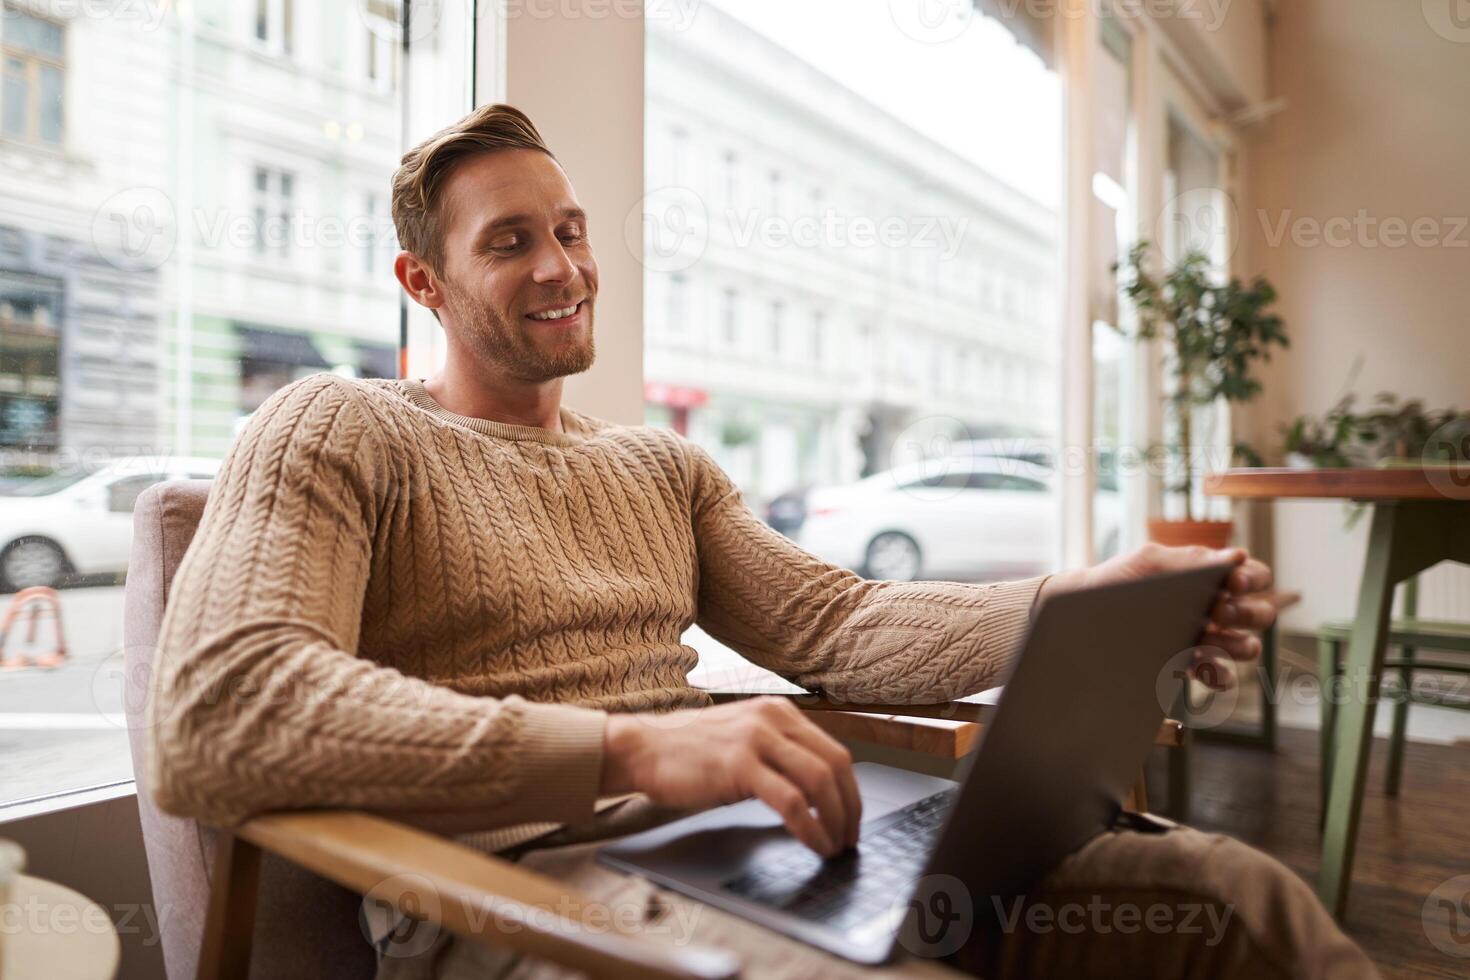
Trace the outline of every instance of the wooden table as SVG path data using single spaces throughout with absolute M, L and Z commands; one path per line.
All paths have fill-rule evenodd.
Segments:
M 6 980 L 26 978 L 52 978 L 58 980 L 111 980 L 116 974 L 121 953 L 117 932 L 106 911 L 83 895 L 61 885 L 28 875 L 19 875 L 11 882 L 10 897 L 4 909 L 3 964 L 0 974 Z
M 1336 706 L 1333 732 L 1323 731 L 1322 738 L 1333 738 L 1332 761 L 1323 838 L 1319 896 L 1339 920 L 1345 915 L 1373 729 L 1373 725 L 1395 587 L 1404 581 L 1445 560 L 1470 563 L 1470 465 L 1372 469 L 1235 469 L 1206 479 L 1204 489 L 1208 494 L 1239 499 L 1346 499 L 1370 505 L 1372 516 L 1368 547 L 1344 672 L 1343 702 Z

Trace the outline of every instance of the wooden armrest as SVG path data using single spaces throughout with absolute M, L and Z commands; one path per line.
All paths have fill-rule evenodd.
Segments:
M 382 817 L 354 811 L 324 810 L 263 814 L 235 828 L 233 835 L 360 893 L 371 893 L 401 909 L 434 910 L 432 917 L 458 935 L 495 947 L 514 950 L 596 976 L 642 976 L 693 979 L 735 977 L 741 968 L 737 958 L 725 951 L 693 946 L 671 947 L 638 937 L 586 927 L 578 918 L 599 907 L 558 881 L 453 841 Z
M 758 697 L 787 697 L 805 711 L 834 711 L 892 716 L 918 717 L 960 722 L 978 722 L 988 719 L 995 709 L 995 705 L 956 701 L 928 704 L 869 704 L 835 701 L 825 695 L 805 692 L 762 694 L 738 691 L 707 690 L 716 704 Z
M 857 704 L 835 701 L 823 695 L 808 693 L 754 694 L 750 692 L 709 690 L 710 697 L 718 704 L 761 696 L 786 696 L 804 710 L 819 713 L 812 719 L 832 735 L 953 759 L 962 758 L 973 746 L 982 726 L 997 708 L 994 704 L 957 701 L 933 704 Z M 1184 743 L 1184 727 L 1179 721 L 1165 718 L 1155 736 L 1154 745 L 1176 748 Z M 962 723 L 948 726 L 934 726 L 933 721 Z M 878 715 L 874 718 L 853 717 L 859 715 Z

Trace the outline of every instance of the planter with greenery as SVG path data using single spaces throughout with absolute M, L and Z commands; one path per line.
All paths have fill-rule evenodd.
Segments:
M 1212 273 L 1207 255 L 1192 252 L 1161 276 L 1155 273 L 1148 242 L 1139 242 L 1116 268 L 1123 293 L 1136 313 L 1136 338 L 1165 342 L 1167 379 L 1165 401 L 1174 423 L 1175 441 L 1163 449 L 1181 478 L 1167 490 L 1183 496 L 1184 520 L 1150 520 L 1150 539 L 1167 544 L 1199 543 L 1221 548 L 1229 543 L 1232 521 L 1194 520 L 1193 495 L 1198 477 L 1193 413 L 1196 407 L 1219 403 L 1244 403 L 1254 398 L 1262 388 L 1252 373 L 1259 361 L 1269 360 L 1272 346 L 1288 347 L 1283 321 L 1268 310 L 1278 295 L 1270 283 L 1259 277 L 1248 285 L 1235 278 L 1221 283 Z
M 1426 410 L 1421 399 L 1400 400 L 1398 395 L 1385 392 L 1377 395 L 1371 410 L 1361 413 L 1354 411 L 1355 395 L 1347 394 L 1320 420 L 1306 414 L 1281 427 L 1287 465 L 1322 467 L 1446 464 L 1463 463 L 1470 452 L 1470 412 L 1448 409 Z
M 1281 426 L 1286 466 L 1297 468 L 1320 468 L 1343 467 L 1352 465 L 1355 442 L 1360 441 L 1359 419 L 1352 411 L 1354 395 L 1345 395 L 1321 420 L 1305 414 Z

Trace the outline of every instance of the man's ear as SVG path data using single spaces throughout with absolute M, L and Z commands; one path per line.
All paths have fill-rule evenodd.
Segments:
M 435 312 L 444 305 L 446 299 L 443 285 L 428 264 L 411 252 L 401 251 L 396 257 L 394 263 L 395 275 L 405 292 L 417 303 Z

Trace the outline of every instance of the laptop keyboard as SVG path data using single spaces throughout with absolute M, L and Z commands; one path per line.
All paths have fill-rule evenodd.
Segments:
M 957 790 L 952 787 L 882 817 L 864 829 L 856 850 L 826 861 L 803 845 L 794 842 L 761 852 L 760 863 L 723 883 L 724 888 L 749 900 L 843 930 L 867 923 L 894 908 L 897 900 L 907 901 L 913 882 L 921 874 Z

